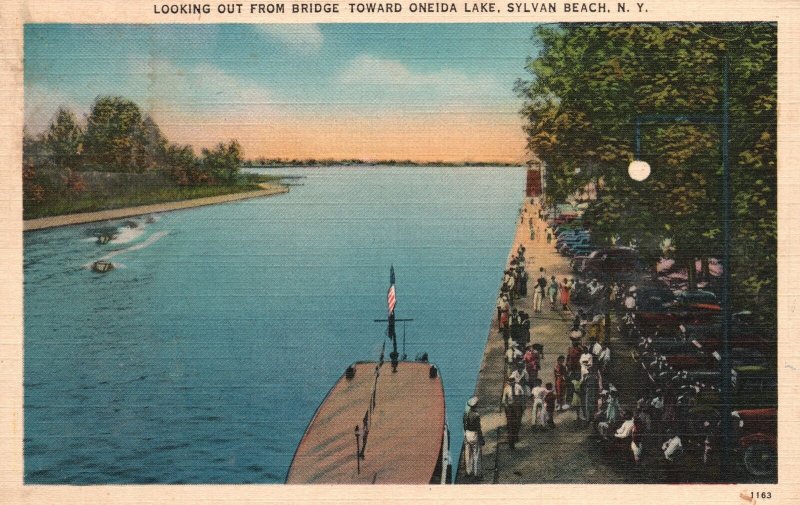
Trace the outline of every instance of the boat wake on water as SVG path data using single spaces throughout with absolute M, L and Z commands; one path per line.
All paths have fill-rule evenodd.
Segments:
M 141 227 L 137 228 L 131 228 L 126 226 L 120 228 L 117 234 L 107 243 L 112 244 L 121 244 L 133 242 L 139 238 L 143 235 L 145 230 Z
M 118 255 L 143 249 L 153 244 L 168 234 L 168 231 L 160 231 L 155 233 L 143 241 L 132 246 L 122 249 L 111 251 L 97 260 L 91 262 L 84 265 L 84 268 L 91 269 L 96 269 L 95 266 L 98 262 L 105 262 L 110 263 L 111 259 Z M 115 263 L 111 264 L 116 268 L 123 265 Z

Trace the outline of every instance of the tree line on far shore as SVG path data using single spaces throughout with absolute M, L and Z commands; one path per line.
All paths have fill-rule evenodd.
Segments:
M 530 151 L 546 164 L 546 192 L 552 203 L 560 202 L 587 187 L 597 187 L 597 198 L 591 201 L 585 214 L 595 242 L 637 243 L 641 255 L 653 265 L 666 252 L 688 270 L 692 284 L 695 261 L 722 256 L 722 128 L 712 120 L 705 124 L 670 118 L 687 115 L 714 117 L 722 115 L 724 62 L 728 59 L 730 128 L 729 143 L 733 214 L 732 231 L 732 268 L 734 304 L 740 309 L 758 310 L 774 315 L 777 306 L 777 26 L 773 23 L 680 23 L 646 24 L 617 23 L 544 25 L 535 29 L 537 53 L 528 63 L 531 80 L 518 82 L 517 89 L 524 102 L 522 110 Z M 643 182 L 631 180 L 626 169 L 634 156 L 635 121 L 643 115 L 664 115 L 665 119 L 641 125 L 641 157 L 652 166 L 652 174 Z
M 384 160 L 366 160 L 357 158 L 349 159 L 336 159 L 330 158 L 320 159 L 312 158 L 296 159 L 260 157 L 246 160 L 242 165 L 250 167 L 295 167 L 318 166 L 385 166 L 456 167 L 515 167 L 520 165 L 516 163 L 483 161 L 473 161 L 451 162 L 440 161 L 422 162 L 409 159 L 401 160 L 392 159 Z
M 203 148 L 199 157 L 191 146 L 168 142 L 151 116 L 142 112 L 136 103 L 118 96 L 101 96 L 96 99 L 84 121 L 79 120 L 74 112 L 65 107 L 60 107 L 46 130 L 35 136 L 25 132 L 23 139 L 23 195 L 26 209 L 60 200 L 86 197 L 89 174 L 147 174 L 157 177 L 161 184 L 177 187 L 223 186 L 236 184 L 242 157 L 242 148 L 236 140 L 218 144 L 212 149 Z

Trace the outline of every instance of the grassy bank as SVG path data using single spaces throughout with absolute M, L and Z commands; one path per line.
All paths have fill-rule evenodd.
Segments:
M 253 191 L 261 189 L 258 183 L 277 182 L 281 177 L 253 174 L 240 174 L 236 184 L 226 185 L 200 186 L 173 186 L 141 187 L 133 190 L 125 187 L 114 188 L 114 191 L 101 193 L 89 191 L 75 195 L 28 204 L 24 208 L 23 216 L 25 220 L 87 212 L 93 212 L 169 202 L 225 195 Z

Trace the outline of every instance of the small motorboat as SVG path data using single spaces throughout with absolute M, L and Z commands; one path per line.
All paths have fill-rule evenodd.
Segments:
M 104 234 L 97 235 L 97 244 L 102 245 L 106 244 L 112 240 L 113 236 L 109 234 Z
M 109 272 L 114 269 L 114 265 L 110 261 L 104 260 L 99 260 L 92 263 L 91 268 L 94 272 L 103 273 Z

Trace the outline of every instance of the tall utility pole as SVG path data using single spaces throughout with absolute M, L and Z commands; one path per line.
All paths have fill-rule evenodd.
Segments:
M 732 372 L 730 357 L 730 335 L 732 324 L 730 255 L 731 251 L 731 230 L 732 196 L 729 157 L 729 60 L 727 54 L 723 59 L 722 92 L 722 110 L 720 115 L 693 115 L 653 114 L 637 116 L 635 120 L 635 159 L 629 167 L 629 174 L 636 180 L 643 181 L 650 174 L 650 167 L 646 162 L 640 161 L 641 145 L 641 124 L 662 124 L 670 122 L 680 122 L 694 124 L 715 124 L 721 126 L 722 190 L 721 220 L 723 245 L 722 263 L 723 269 L 723 282 L 721 302 L 722 322 L 721 320 L 720 381 L 721 448 L 720 455 L 721 474 L 724 478 L 731 475 L 732 466 L 731 462 L 732 434 L 731 426 L 732 396 L 731 386 Z

